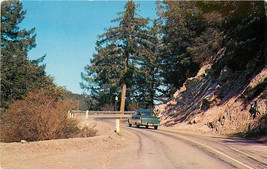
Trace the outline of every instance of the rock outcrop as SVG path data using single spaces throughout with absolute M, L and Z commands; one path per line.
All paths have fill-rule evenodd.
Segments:
M 214 74 L 214 66 L 207 64 L 201 68 L 196 76 L 191 78 L 187 79 L 183 86 L 174 95 L 174 99 L 165 104 L 157 106 L 156 110 L 160 114 L 163 124 L 167 126 L 173 126 L 177 128 L 186 129 L 203 132 L 215 132 L 221 134 L 247 133 L 248 135 L 252 130 L 255 133 L 266 135 L 267 117 L 266 119 L 267 102 L 266 98 L 267 92 L 266 86 L 267 82 L 267 67 L 263 68 L 257 71 L 248 69 L 243 71 L 233 72 L 230 68 L 226 66 L 222 68 L 217 78 Z

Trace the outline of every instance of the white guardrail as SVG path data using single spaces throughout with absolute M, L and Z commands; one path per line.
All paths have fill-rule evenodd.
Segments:
M 85 114 L 86 118 L 88 118 L 88 115 L 104 114 L 108 115 L 106 114 L 108 114 L 112 115 L 110 114 L 121 114 L 121 112 L 119 111 L 91 111 L 85 110 L 87 111 L 79 110 L 80 111 L 76 110 L 71 110 L 73 111 L 68 111 L 68 117 L 71 118 L 75 117 L 78 114 Z M 127 114 L 129 115 L 134 113 L 134 111 L 124 111 L 123 114 Z
M 83 114 L 88 113 L 89 115 L 94 114 L 121 114 L 121 112 L 119 111 L 91 111 L 85 110 L 87 111 L 81 110 L 77 111 L 79 110 L 74 110 L 70 112 L 75 113 L 81 113 L 81 114 L 85 113 Z M 124 111 L 123 114 L 132 114 L 135 112 L 133 111 Z

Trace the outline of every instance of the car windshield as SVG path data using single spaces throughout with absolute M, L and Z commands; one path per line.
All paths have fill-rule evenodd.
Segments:
M 139 110 L 135 111 L 134 115 L 148 116 L 155 116 L 153 112 L 154 111 L 144 110 Z

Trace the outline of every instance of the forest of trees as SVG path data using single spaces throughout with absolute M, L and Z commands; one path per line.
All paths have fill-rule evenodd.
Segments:
M 81 74 L 83 81 L 80 86 L 88 93 L 87 98 L 88 108 L 92 110 L 98 110 L 107 105 L 114 105 L 116 96 L 120 97 L 122 85 L 126 83 L 127 87 L 126 110 L 134 109 L 138 106 L 145 109 L 152 108 L 155 104 L 164 102 L 169 100 L 176 91 L 182 86 L 186 79 L 195 76 L 201 66 L 208 63 L 212 63 L 213 67 L 217 67 L 213 75 L 218 76 L 222 68 L 226 65 L 234 71 L 240 71 L 246 69 L 251 59 L 257 55 L 257 64 L 255 68 L 262 68 L 265 64 L 264 55 L 264 51 L 266 32 L 266 3 L 263 1 L 195 1 L 169 1 L 157 2 L 157 19 L 144 18 L 138 14 L 138 6 L 132 0 L 125 3 L 124 11 L 118 13 L 118 17 L 113 20 L 117 25 L 106 30 L 98 39 L 96 43 L 96 51 L 90 63 L 85 68 L 85 72 Z

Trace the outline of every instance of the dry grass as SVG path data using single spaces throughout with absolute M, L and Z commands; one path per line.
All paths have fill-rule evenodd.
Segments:
M 80 130 L 77 125 L 77 121 L 73 119 L 68 118 L 67 115 L 68 110 L 71 109 L 72 101 L 70 100 L 60 100 L 55 97 L 48 94 L 45 90 L 42 89 L 37 91 L 29 93 L 23 100 L 16 101 L 12 104 L 6 112 L 2 114 L 1 121 L 1 128 L 0 132 L 1 136 L 1 141 L 6 142 L 14 142 L 22 140 L 33 141 L 45 140 L 74 137 L 81 134 L 79 133 L 86 133 L 86 129 Z M 92 132 L 89 136 L 93 136 Z M 87 129 L 87 133 L 88 133 L 89 129 Z M 83 134 L 87 136 L 89 134 Z

